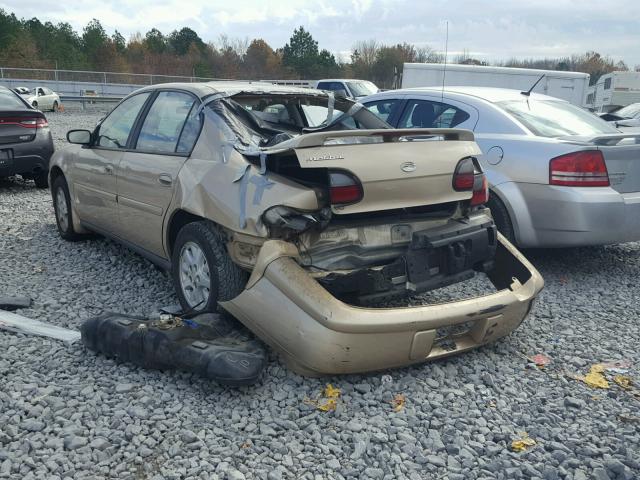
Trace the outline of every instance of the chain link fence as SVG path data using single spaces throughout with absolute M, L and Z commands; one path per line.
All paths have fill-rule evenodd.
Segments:
M 108 72 L 84 71 L 70 70 L 0 67 L 0 79 L 13 79 L 74 82 L 96 83 L 107 84 L 150 85 L 163 83 L 178 82 L 203 82 L 222 79 L 199 77 L 161 75 Z

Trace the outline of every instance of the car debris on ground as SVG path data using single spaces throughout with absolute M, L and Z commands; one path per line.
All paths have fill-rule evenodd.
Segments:
M 61 340 L 70 344 L 75 342 L 80 339 L 80 332 L 75 330 L 68 329 L 36 320 L 20 315 L 0 310 L 0 330 L 5 330 L 17 333 L 21 333 L 31 335 L 43 336 Z
M 0 294 L 0 310 L 4 310 L 11 311 L 24 308 L 30 308 L 32 301 L 29 297 L 15 296 L 8 296 Z
M 213 313 L 203 313 L 196 315 L 181 317 L 165 313 L 154 319 L 141 318 L 122 314 L 106 314 L 86 320 L 81 327 L 82 341 L 87 348 L 93 351 L 147 368 L 166 370 L 177 369 L 192 372 L 220 383 L 232 385 L 245 385 L 253 383 L 258 379 L 266 363 L 266 354 L 264 346 L 258 341 L 248 336 L 238 329 L 237 324 L 226 319 L 222 315 Z

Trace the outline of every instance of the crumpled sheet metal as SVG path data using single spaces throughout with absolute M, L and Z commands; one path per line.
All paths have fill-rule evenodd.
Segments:
M 267 172 L 263 173 L 260 169 L 259 175 L 251 176 L 251 168 L 245 168 L 242 174 L 234 179 L 234 183 L 239 182 L 239 228 L 246 228 L 247 189 L 250 183 L 255 186 L 252 205 L 257 206 L 261 204 L 262 197 L 265 190 L 273 187 L 276 184 L 263 176 Z
M 294 150 L 295 138 L 270 147 L 260 147 L 261 138 L 233 112 L 239 107 L 231 101 L 231 97 L 243 94 L 255 96 L 255 92 L 234 91 L 218 92 L 206 98 L 199 108 L 205 117 L 202 133 L 210 142 L 199 142 L 190 159 L 179 172 L 177 193 L 173 201 L 175 208 L 183 209 L 195 215 L 213 219 L 222 226 L 241 233 L 266 237 L 268 233 L 260 218 L 264 211 L 275 205 L 290 206 L 309 211 L 319 209 L 318 199 L 312 190 L 283 177 L 266 172 L 268 155 Z M 336 98 L 331 94 L 311 91 L 299 95 L 328 98 L 329 107 L 333 107 Z M 353 104 L 347 113 L 352 115 L 364 107 L 360 104 Z M 244 157 L 256 157 L 259 168 L 253 165 Z M 291 93 L 264 91 L 269 94 L 291 96 Z
M 221 130 L 219 123 L 205 122 L 202 133 L 212 141 L 198 143 L 189 160 L 180 171 L 176 183 L 176 192 L 168 211 L 181 209 L 201 217 L 213 219 L 217 224 L 237 232 L 266 238 L 268 234 L 266 227 L 260 222 L 260 217 L 266 209 L 276 205 L 291 206 L 311 211 L 319 208 L 318 200 L 314 191 L 284 177 L 268 172 L 260 176 L 260 168 L 249 162 L 243 153 L 239 152 L 230 140 L 234 137 L 230 128 L 227 124 Z M 263 180 L 251 180 L 258 175 Z M 169 229 L 165 225 L 165 232 Z

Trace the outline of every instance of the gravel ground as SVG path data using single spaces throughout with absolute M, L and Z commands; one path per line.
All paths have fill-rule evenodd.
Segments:
M 447 360 L 378 374 L 309 379 L 290 373 L 273 355 L 260 382 L 253 387 L 226 388 L 189 374 L 143 370 L 89 353 L 80 345 L 66 346 L 58 341 L 0 331 L 0 478 L 23 479 L 103 478 L 158 479 L 333 479 L 352 478 L 393 479 L 629 479 L 640 478 L 640 399 L 614 385 L 608 390 L 594 390 L 563 373 L 586 373 L 593 362 L 627 358 L 635 362 L 628 375 L 640 383 L 638 360 L 640 304 L 637 294 L 640 243 L 619 246 L 526 252 L 546 279 L 546 287 L 533 313 L 513 335 L 491 346 Z M 71 244 L 58 239 L 48 191 L 36 190 L 32 183 L 13 178 L 0 182 L 0 293 L 31 295 L 34 306 L 17 313 L 76 329 L 82 320 L 104 309 L 145 314 L 176 301 L 169 278 L 141 258 L 104 239 Z M 93 127 L 100 114 L 70 112 L 48 116 L 59 146 L 68 128 Z M 321 412 L 313 405 L 327 382 L 342 390 L 336 412 Z M 480 281 L 445 289 L 443 299 L 455 293 L 467 296 L 483 288 Z M 537 444 L 518 454 L 508 446 L 525 431 Z M 554 360 L 546 369 L 535 368 L 524 357 L 543 352 Z M 405 396 L 405 407 L 395 413 L 390 401 L 398 394 Z

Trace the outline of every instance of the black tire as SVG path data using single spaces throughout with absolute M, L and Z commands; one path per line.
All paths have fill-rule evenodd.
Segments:
M 52 108 L 52 112 L 57 112 L 59 108 L 59 105 L 57 101 L 54 101 Z
M 51 193 L 55 212 L 56 222 L 60 237 L 68 241 L 76 241 L 81 240 L 87 236 L 79 234 L 73 228 L 70 194 L 67 183 L 63 176 L 58 176 L 53 182 L 51 189 Z M 67 220 L 63 222 L 62 213 L 64 213 L 59 211 L 58 200 L 61 194 L 66 205 L 67 216 Z
M 491 192 L 487 205 L 490 209 L 495 223 L 498 230 L 508 241 L 515 245 L 515 237 L 513 225 L 506 207 L 500 199 L 495 193 Z
M 32 101 L 32 106 L 37 109 L 38 108 L 38 104 L 35 100 L 33 103 Z
M 178 233 L 172 253 L 172 265 L 171 272 L 175 290 L 181 305 L 184 311 L 197 311 L 218 312 L 218 302 L 233 299 L 242 292 L 248 279 L 248 274 L 237 266 L 231 259 L 227 252 L 224 240 L 216 227 L 211 222 L 201 221 L 187 224 Z M 184 247 L 189 248 L 189 242 L 197 245 L 204 254 L 208 268 L 209 276 L 208 297 L 200 303 L 195 305 L 189 303 L 183 288 L 180 271 L 181 267 L 181 257 Z
M 46 172 L 38 175 L 33 178 L 35 184 L 37 188 L 42 189 L 47 188 L 48 186 L 48 175 Z

